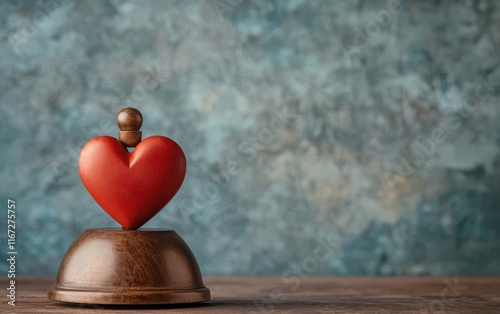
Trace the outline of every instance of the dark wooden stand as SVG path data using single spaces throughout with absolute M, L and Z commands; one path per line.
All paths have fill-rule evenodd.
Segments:
M 198 264 L 193 254 L 187 245 L 175 231 L 165 230 L 137 230 L 89 229 L 84 232 L 69 248 L 61 263 L 55 284 L 48 292 L 48 298 L 52 300 L 73 303 L 127 305 L 196 303 L 210 300 L 210 291 L 204 286 Z

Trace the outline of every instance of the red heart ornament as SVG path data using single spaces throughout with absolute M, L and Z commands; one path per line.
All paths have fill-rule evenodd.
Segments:
M 106 136 L 99 136 L 86 143 L 82 149 L 79 159 L 79 171 L 83 184 L 94 199 L 107 213 L 125 229 L 135 229 L 139 228 L 159 212 L 176 194 L 183 182 L 186 172 L 186 161 L 184 153 L 178 144 L 169 138 L 161 136 L 152 136 L 141 141 L 131 154 L 116 138 Z

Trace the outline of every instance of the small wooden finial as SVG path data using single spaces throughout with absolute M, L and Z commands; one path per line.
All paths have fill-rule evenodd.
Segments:
M 120 130 L 118 133 L 118 138 L 121 143 L 126 147 L 134 147 L 141 141 L 143 132 L 139 131 L 142 125 L 143 119 L 142 115 L 139 110 L 131 107 L 122 109 L 118 114 L 117 119 L 117 124 Z

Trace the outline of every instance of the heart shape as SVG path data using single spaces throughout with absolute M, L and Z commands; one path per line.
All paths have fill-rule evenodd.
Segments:
M 86 143 L 81 151 L 79 159 L 79 171 L 83 184 L 94 199 L 107 213 L 125 229 L 135 229 L 139 228 L 159 212 L 176 194 L 183 182 L 186 172 L 186 161 L 183 151 L 177 143 L 167 137 L 159 136 L 153 136 L 142 140 L 131 154 L 116 138 L 108 136 L 99 136 Z

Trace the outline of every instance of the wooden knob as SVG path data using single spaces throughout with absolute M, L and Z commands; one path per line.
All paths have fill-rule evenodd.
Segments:
M 118 114 L 117 119 L 117 124 L 120 130 L 118 134 L 118 138 L 121 143 L 126 147 L 135 147 L 141 141 L 143 132 L 139 131 L 142 125 L 143 119 L 142 115 L 139 110 L 131 107 L 122 109 Z

